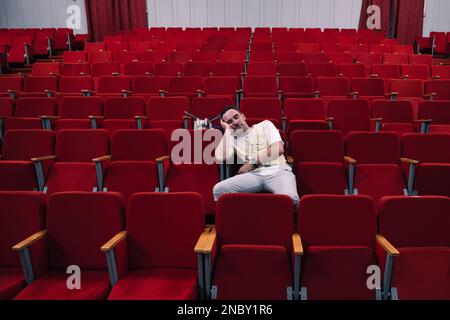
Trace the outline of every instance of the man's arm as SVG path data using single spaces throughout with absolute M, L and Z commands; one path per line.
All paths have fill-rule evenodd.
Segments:
M 280 141 L 272 144 L 267 148 L 260 151 L 257 156 L 256 163 L 258 165 L 264 164 L 264 163 L 278 159 L 280 156 L 284 154 L 284 150 L 283 143 L 284 142 Z
M 223 128 L 224 126 L 224 133 L 222 138 L 215 150 L 215 155 L 216 161 L 220 163 L 224 163 L 228 160 L 232 158 L 234 154 L 233 139 L 232 134 L 233 130 L 227 124 L 222 121 L 221 122 Z

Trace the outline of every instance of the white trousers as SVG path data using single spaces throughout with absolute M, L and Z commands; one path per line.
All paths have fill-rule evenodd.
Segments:
M 288 195 L 293 201 L 296 206 L 300 200 L 297 191 L 296 177 L 292 172 L 291 166 L 286 165 L 279 165 L 281 166 L 263 167 L 259 168 L 244 174 L 239 174 L 216 184 L 213 189 L 214 198 L 216 202 L 222 194 L 231 193 L 250 193 L 269 192 L 275 194 L 281 194 Z

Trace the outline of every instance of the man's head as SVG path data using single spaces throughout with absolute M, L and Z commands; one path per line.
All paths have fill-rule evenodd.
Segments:
M 228 106 L 224 108 L 224 109 L 221 113 L 221 120 L 227 124 L 234 130 L 240 129 L 247 130 L 248 126 L 245 120 L 247 119 L 245 117 L 236 107 L 232 106 Z

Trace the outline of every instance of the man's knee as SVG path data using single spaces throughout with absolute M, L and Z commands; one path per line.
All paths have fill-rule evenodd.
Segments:
M 218 183 L 213 187 L 213 192 L 214 200 L 217 201 L 220 196 L 226 192 L 226 189 L 224 184 L 223 182 L 225 181 L 222 181 Z

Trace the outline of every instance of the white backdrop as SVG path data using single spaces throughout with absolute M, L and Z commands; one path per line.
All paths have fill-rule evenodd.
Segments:
M 423 36 L 428 36 L 431 31 L 443 31 L 447 32 L 450 31 L 450 20 L 449 16 L 450 12 L 450 0 L 426 0 L 425 9 L 425 14 L 423 32 Z

